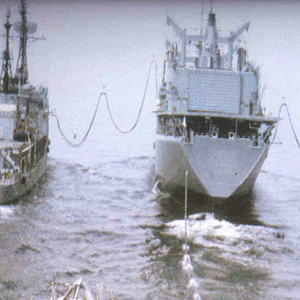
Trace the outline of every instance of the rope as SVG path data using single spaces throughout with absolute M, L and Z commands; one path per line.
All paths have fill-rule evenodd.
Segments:
M 58 128 L 61 135 L 67 143 L 68 144 L 72 147 L 79 147 L 83 145 L 86 140 L 91 129 L 93 125 L 98 109 L 100 102 L 102 96 L 104 96 L 106 100 L 107 110 L 108 108 L 109 115 L 114 126 L 118 131 L 124 134 L 125 134 L 129 133 L 133 131 L 137 125 L 139 121 L 144 104 L 145 100 L 151 72 L 152 66 L 154 63 L 155 65 L 156 83 L 156 98 L 158 95 L 157 74 L 157 62 L 153 60 L 150 64 L 146 85 L 143 96 L 142 101 L 137 118 L 132 127 L 128 130 L 121 130 L 119 126 L 117 124 L 114 119 L 110 108 L 107 94 L 104 92 L 101 93 L 98 99 L 98 101 L 90 124 L 88 129 L 86 133 L 82 139 L 79 143 L 74 143 L 68 139 L 64 133 L 63 132 L 61 128 L 58 116 L 54 113 L 50 115 L 56 118 Z
M 106 95 L 106 93 L 102 92 L 99 97 L 98 100 L 94 114 L 92 120 L 88 129 L 86 133 L 80 142 L 76 144 L 72 143 L 66 136 L 63 132 L 61 128 L 59 120 L 57 115 L 53 113 L 52 112 L 52 116 L 56 118 L 58 128 L 60 133 L 67 143 L 68 144 L 73 147 L 80 147 L 84 143 L 87 138 L 90 131 L 92 127 L 97 113 L 101 98 L 104 95 Z
M 279 120 L 281 113 L 283 107 L 285 106 L 288 116 L 291 128 L 293 133 L 298 146 L 300 149 L 300 144 L 299 139 L 298 139 L 292 122 L 290 114 L 287 103 L 286 104 L 285 102 L 281 104 L 278 115 L 278 120 Z M 277 124 L 276 128 L 273 139 L 272 143 L 273 142 L 274 142 L 278 129 L 278 125 Z M 285 100 L 284 97 L 283 98 L 282 96 L 283 100 Z
M 189 247 L 187 243 L 188 237 L 187 221 L 188 221 L 187 213 L 188 199 L 188 175 L 189 153 L 189 149 L 190 141 L 188 138 L 187 143 L 187 158 L 185 177 L 185 210 L 184 214 L 185 222 L 185 243 L 183 246 L 185 255 L 184 253 L 183 259 L 181 263 L 184 271 L 188 277 L 189 281 L 188 286 L 187 284 L 189 298 L 191 298 L 195 300 L 201 300 L 201 298 L 197 291 L 198 284 L 197 284 L 195 279 L 194 278 L 194 270 L 191 259 L 190 255 L 188 254 L 189 250 Z
M 185 222 L 185 237 L 186 253 L 188 249 L 187 242 L 188 237 L 187 228 L 187 211 L 188 193 L 188 170 L 189 152 L 189 140 L 187 143 L 187 164 L 185 174 L 185 210 L 184 214 Z
M 156 61 L 152 61 L 150 65 L 147 79 L 146 84 L 146 85 L 143 96 L 142 101 L 137 118 L 132 127 L 128 130 L 122 130 L 117 124 L 114 118 L 113 117 L 109 104 L 108 98 L 106 93 L 104 93 L 104 94 L 106 98 L 106 103 L 109 114 L 109 115 L 114 126 L 120 133 L 125 134 L 129 133 L 133 131 L 137 125 L 139 121 L 144 104 L 147 90 L 151 72 L 153 62 L 156 66 L 156 97 L 157 95 L 157 65 Z

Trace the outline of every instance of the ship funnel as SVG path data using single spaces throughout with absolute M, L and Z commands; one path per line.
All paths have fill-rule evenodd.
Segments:
M 217 44 L 218 38 L 218 36 L 216 26 L 216 16 L 213 12 L 209 13 L 208 23 L 206 36 L 207 36 L 208 41 L 211 46 L 214 45 L 214 49 Z
M 218 63 L 217 64 L 218 56 L 217 58 L 218 44 L 218 35 L 216 27 L 216 17 L 214 13 L 210 12 L 209 14 L 207 30 L 206 31 L 206 55 L 209 61 L 209 67 L 212 68 L 216 68 Z

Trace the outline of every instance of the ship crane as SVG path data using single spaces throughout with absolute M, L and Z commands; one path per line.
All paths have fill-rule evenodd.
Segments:
M 232 60 L 233 54 L 238 50 L 238 45 L 234 45 L 238 39 L 244 32 L 248 30 L 250 23 L 246 23 L 234 32 L 231 32 L 229 37 L 219 37 L 217 33 L 216 22 L 215 14 L 211 12 L 209 14 L 208 23 L 205 35 L 187 34 L 186 31 L 180 28 L 175 21 L 174 21 L 169 17 L 167 17 L 167 25 L 172 26 L 175 33 L 181 39 L 182 45 L 182 49 L 178 64 L 184 67 L 187 61 L 186 54 L 186 45 L 193 43 L 198 45 L 198 47 L 200 62 L 199 67 L 206 68 L 221 68 L 221 57 L 219 48 L 219 44 L 228 44 L 228 51 L 226 55 L 227 67 L 230 71 L 232 68 Z
M 230 37 L 223 37 L 219 38 L 220 43 L 227 43 L 229 47 L 228 53 L 227 55 L 227 59 L 229 63 L 229 69 L 232 69 L 232 58 L 233 54 L 237 51 L 238 47 L 238 45 L 237 45 L 234 47 L 233 48 L 234 44 L 237 40 L 242 34 L 243 32 L 248 31 L 250 24 L 249 22 L 241 26 L 236 32 L 232 32 L 230 33 Z

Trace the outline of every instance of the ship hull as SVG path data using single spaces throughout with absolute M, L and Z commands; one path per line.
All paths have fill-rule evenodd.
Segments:
M 47 164 L 47 154 L 45 154 L 36 164 L 30 171 L 23 174 L 16 174 L 15 178 L 9 182 L 5 181 L 0 182 L 0 204 L 5 204 L 13 201 L 17 199 L 25 194 L 31 190 L 43 176 L 46 170 Z M 24 178 L 26 178 L 25 183 Z
M 173 187 L 181 187 L 185 188 L 186 170 L 188 170 L 188 177 L 187 184 L 188 190 L 213 198 L 219 198 L 240 197 L 249 193 L 253 188 L 254 184 L 268 152 L 269 144 L 263 144 L 259 147 L 253 145 L 252 141 L 248 139 L 227 139 L 213 138 L 206 136 L 195 136 L 192 143 L 186 143 L 184 137 L 178 137 L 159 135 L 155 142 L 156 152 L 155 167 L 157 176 L 162 179 L 162 184 L 169 189 Z

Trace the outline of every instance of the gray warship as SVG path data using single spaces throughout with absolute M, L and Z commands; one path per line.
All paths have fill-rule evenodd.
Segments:
M 28 78 L 27 55 L 27 41 L 37 29 L 36 23 L 27 22 L 26 9 L 26 2 L 22 0 L 20 6 L 21 21 L 14 24 L 14 28 L 17 32 L 19 37 L 19 52 L 15 75 L 13 76 L 12 71 L 10 49 L 10 30 L 12 26 L 10 23 L 10 11 L 7 12 L 7 20 L 5 26 L 6 47 L 2 57 L 3 61 L 0 82 L 0 204 L 11 202 L 29 191 L 39 180 L 45 172 L 47 163 L 47 153 L 49 149 L 48 129 L 49 107 L 47 96 L 47 88 L 41 87 L 35 87 L 29 84 Z
M 157 121 L 157 128 L 155 144 L 155 169 L 162 189 L 169 190 L 178 187 L 184 188 L 209 197 L 225 199 L 231 197 L 240 197 L 251 192 L 264 161 L 267 157 L 270 144 L 270 137 L 277 122 L 277 118 L 267 117 L 261 107 L 259 93 L 259 68 L 248 61 L 246 48 L 242 46 L 241 38 L 248 29 L 250 24 L 246 23 L 237 30 L 226 37 L 219 37 L 216 25 L 216 15 L 210 10 L 207 27 L 204 34 L 181 29 L 171 18 L 167 17 L 167 23 L 173 30 L 172 39 L 166 42 L 167 57 L 164 63 L 163 77 L 155 110 Z

